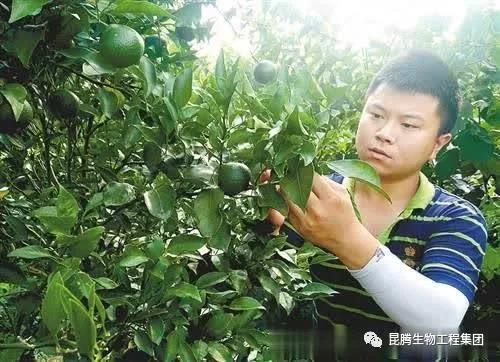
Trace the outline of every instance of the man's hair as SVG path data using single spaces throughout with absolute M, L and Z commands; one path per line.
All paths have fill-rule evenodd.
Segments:
M 414 93 L 420 93 L 433 96 L 439 100 L 438 111 L 441 121 L 441 125 L 439 130 L 439 134 L 443 134 L 449 132 L 453 129 L 458 115 L 460 104 L 460 99 L 458 83 L 456 77 L 447 65 L 437 55 L 425 50 L 413 50 L 394 59 L 386 65 L 375 75 L 370 84 L 365 96 L 365 100 L 382 84 L 386 84 L 398 90 Z

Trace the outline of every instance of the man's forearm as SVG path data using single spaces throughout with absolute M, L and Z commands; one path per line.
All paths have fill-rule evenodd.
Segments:
M 355 270 L 363 268 L 373 257 L 377 249 L 381 244 L 362 224 L 358 224 L 352 232 L 348 242 L 340 243 L 333 243 L 328 249 L 331 253 L 338 257 L 345 266 L 350 269 Z
M 405 264 L 386 247 L 382 245 L 377 251 L 375 256 L 362 268 L 358 270 L 348 269 L 361 285 L 372 297 L 380 307 L 387 315 L 404 329 L 418 331 L 423 333 L 440 331 L 446 333 L 456 333 L 469 304 L 468 300 L 460 291 L 449 285 L 438 283 L 423 275 Z

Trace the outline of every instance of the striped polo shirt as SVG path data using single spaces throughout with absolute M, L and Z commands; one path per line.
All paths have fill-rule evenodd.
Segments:
M 479 209 L 471 203 L 431 183 L 421 171 L 419 187 L 405 209 L 380 235 L 378 240 L 387 247 L 406 264 L 434 281 L 451 285 L 463 293 L 472 304 L 477 288 L 477 284 L 487 242 L 486 222 Z M 351 275 L 339 259 L 313 265 L 310 269 L 313 278 L 330 286 L 340 293 L 331 297 L 319 299 L 316 304 L 319 320 L 328 323 L 368 324 L 367 323 L 385 324 L 392 330 L 396 324 L 390 319 Z M 354 193 L 355 181 L 334 173 L 329 178 L 341 184 Z
M 407 265 L 436 282 L 448 284 L 456 288 L 464 294 L 471 304 L 473 301 L 481 267 L 487 244 L 487 232 L 485 219 L 478 208 L 471 203 L 431 183 L 421 171 L 419 187 L 405 209 L 379 236 L 378 240 L 388 248 Z M 315 300 L 316 314 L 315 322 L 318 329 L 333 329 L 338 331 L 340 327 L 348 326 L 367 331 L 371 330 L 383 333 L 400 332 L 399 326 L 390 319 L 336 257 L 331 260 L 310 265 L 310 269 L 313 281 L 324 283 L 339 293 Z M 353 193 L 356 181 L 334 173 L 328 176 L 334 181 L 343 185 Z M 290 228 L 285 228 L 289 243 L 299 246 L 304 240 Z

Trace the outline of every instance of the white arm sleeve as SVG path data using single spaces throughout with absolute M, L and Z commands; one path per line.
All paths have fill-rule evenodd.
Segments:
M 364 289 L 369 293 L 384 312 L 404 330 L 420 331 L 424 333 L 438 332 L 457 333 L 463 318 L 469 306 L 469 302 L 465 295 L 455 288 L 449 285 L 436 282 L 413 269 L 404 263 L 385 246 L 381 244 L 372 258 L 364 267 L 358 270 L 347 269 L 359 282 Z

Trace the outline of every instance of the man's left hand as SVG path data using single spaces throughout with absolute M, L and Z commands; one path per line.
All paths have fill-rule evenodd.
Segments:
M 284 196 L 289 208 L 288 218 L 290 222 L 299 233 L 306 239 L 317 245 L 334 253 L 336 248 L 349 242 L 358 231 L 362 225 L 356 216 L 349 193 L 345 187 L 331 180 L 327 177 L 314 173 L 312 189 L 307 204 L 305 214 L 300 207 Z

